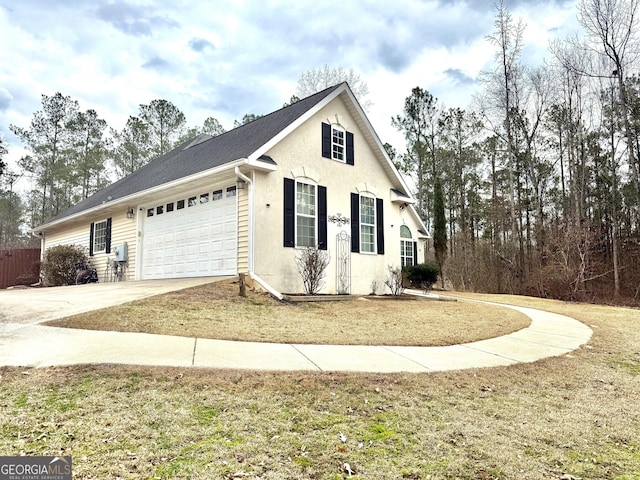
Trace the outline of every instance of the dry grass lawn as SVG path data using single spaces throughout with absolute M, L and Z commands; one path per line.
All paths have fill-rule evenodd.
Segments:
M 341 479 L 462 479 L 593 479 L 640 480 L 640 310 L 505 296 L 482 296 L 487 299 L 543 309 L 571 316 L 592 327 L 595 333 L 587 346 L 564 356 L 510 367 L 428 374 L 375 375 L 371 374 L 293 373 L 98 366 L 39 369 L 0 368 L 0 451 L 4 455 L 73 455 L 74 479 Z
M 464 343 L 503 335 L 524 328 L 530 324 L 528 317 L 512 309 L 467 302 L 445 302 L 430 300 L 371 300 L 362 298 L 352 301 L 305 303 L 289 305 L 277 301 L 268 295 L 249 292 L 248 298 L 238 297 L 238 286 L 231 281 L 208 284 L 51 322 L 47 325 L 89 329 L 153 333 L 203 338 L 282 343 L 380 345 L 426 345 L 437 346 Z

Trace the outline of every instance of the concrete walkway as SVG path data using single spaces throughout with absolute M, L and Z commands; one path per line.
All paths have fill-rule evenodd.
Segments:
M 444 347 L 357 346 L 284 344 L 240 342 L 137 333 L 109 332 L 48 327 L 25 321 L 24 314 L 15 320 L 7 317 L 5 306 L 8 302 L 4 291 L 0 298 L 0 309 L 4 310 L 4 321 L 0 323 L 0 366 L 40 367 L 85 364 L 117 364 L 236 369 L 295 371 L 391 372 L 429 372 L 514 365 L 569 353 L 589 341 L 593 331 L 577 320 L 564 316 L 528 308 L 507 306 L 523 313 L 532 319 L 529 327 L 505 336 L 466 344 Z M 186 288 L 180 284 L 167 282 L 164 289 L 160 285 L 158 290 L 140 286 L 158 294 L 161 290 Z M 135 291 L 137 281 L 120 284 L 120 290 Z M 190 279 L 189 285 L 211 282 L 212 279 Z M 64 304 L 64 299 L 53 295 L 48 302 Z M 98 301 L 88 300 L 87 310 L 98 307 Z M 65 308 L 61 307 L 53 317 L 58 319 Z M 87 294 L 92 286 L 74 287 L 86 288 Z

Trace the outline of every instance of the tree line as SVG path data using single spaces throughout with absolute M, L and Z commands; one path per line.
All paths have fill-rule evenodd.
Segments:
M 579 300 L 640 299 L 640 101 L 638 0 L 582 0 L 578 6 L 578 19 L 584 34 L 550 44 L 550 60 L 543 65 L 525 65 L 522 61 L 525 25 L 501 3 L 497 4 L 493 31 L 486 39 L 495 49 L 493 68 L 481 73 L 481 87 L 469 109 L 447 108 L 427 91 L 417 86 L 405 100 L 403 112 L 391 121 L 406 139 L 406 152 L 399 155 L 391 145 L 386 147 L 400 171 L 414 179 L 418 210 L 431 229 L 437 218 L 437 185 L 443 185 L 445 228 L 440 228 L 433 243 L 440 246 L 437 262 L 444 263 L 444 276 L 452 288 L 526 294 Z
M 129 117 L 123 129 L 119 131 L 109 127 L 106 121 L 93 109 L 82 111 L 77 100 L 58 92 L 51 96 L 41 95 L 41 110 L 35 112 L 28 127 L 10 125 L 10 129 L 30 153 L 17 161 L 21 174 L 32 178 L 34 188 L 26 194 L 26 198 L 17 198 L 10 194 L 13 205 L 14 222 L 25 215 L 28 226 L 38 225 L 103 188 L 116 179 L 124 177 L 151 160 L 169 151 L 178 144 L 200 133 L 215 135 L 223 133 L 224 129 L 214 117 L 208 117 L 200 127 L 187 128 L 185 115 L 169 101 L 160 99 L 139 106 L 138 114 Z M 0 243 L 11 243 L 11 238 L 2 237 L 0 232 Z M 4 173 L 5 182 L 16 175 Z M 6 185 L 1 194 L 7 197 Z M 11 225 L 13 232 L 17 225 Z

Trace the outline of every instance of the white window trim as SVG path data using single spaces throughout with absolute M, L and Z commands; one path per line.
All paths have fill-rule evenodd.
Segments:
M 92 249 L 94 254 L 106 253 L 107 227 L 108 219 L 104 219 L 96 222 L 94 222 L 93 231 L 93 242 Z M 97 237 L 96 232 L 98 224 L 102 224 L 100 223 L 104 223 L 104 248 L 100 249 L 96 249 L 96 243 Z
M 360 243 L 360 253 L 365 254 L 373 255 L 377 255 L 377 232 L 376 228 L 377 224 L 376 197 L 369 193 L 359 193 L 359 225 L 360 233 L 359 231 Z M 364 224 L 362 221 L 362 198 L 368 198 L 373 200 L 373 224 Z M 363 248 L 363 226 L 373 226 L 373 251 L 365 251 Z
M 346 141 L 347 132 L 345 128 L 340 125 L 331 124 L 331 157 L 332 159 L 341 163 L 346 163 L 347 152 Z M 339 131 L 342 133 L 342 137 L 343 141 L 342 145 L 339 145 L 334 141 L 334 131 Z M 342 159 L 338 158 L 334 155 L 334 145 L 338 145 L 342 149 Z
M 298 213 L 298 204 L 297 197 L 299 184 L 309 185 L 314 187 L 314 197 L 315 203 L 314 207 L 315 215 L 313 216 L 314 220 L 314 244 L 318 246 L 318 185 L 316 182 L 304 179 L 295 179 L 294 202 L 294 232 L 295 248 L 306 248 L 308 247 L 299 245 L 298 240 L 298 216 L 300 215 L 307 218 L 311 218 L 311 215 L 301 214 Z
M 401 249 L 400 253 L 401 259 L 401 266 L 403 267 L 407 266 L 405 263 L 405 259 L 410 259 L 411 265 L 412 267 L 414 264 L 415 253 L 415 242 L 413 239 L 413 235 L 410 228 L 405 225 L 401 225 L 400 230 L 401 234 L 400 238 L 401 244 Z M 402 228 L 405 227 L 409 231 L 410 237 L 406 237 L 402 236 L 402 231 L 406 229 Z M 407 245 L 411 245 L 411 255 L 406 255 Z M 405 253 L 403 256 L 403 249 Z
M 401 238 L 401 267 L 410 266 L 414 266 L 414 250 L 413 252 L 415 246 L 413 240 L 405 238 Z M 411 249 L 411 255 L 406 254 L 409 245 Z M 404 255 L 402 250 L 404 249 Z

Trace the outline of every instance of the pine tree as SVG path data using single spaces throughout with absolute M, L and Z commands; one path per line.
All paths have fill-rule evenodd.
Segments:
M 445 212 L 444 197 L 442 187 L 440 180 L 436 178 L 434 186 L 434 247 L 436 260 L 440 269 L 441 283 L 442 288 L 444 288 L 444 275 L 443 268 L 447 255 L 447 224 L 445 216 Z

